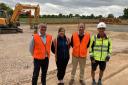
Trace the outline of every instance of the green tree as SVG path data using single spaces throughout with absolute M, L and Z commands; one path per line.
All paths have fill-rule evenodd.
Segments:
M 80 15 L 79 14 L 75 14 L 75 17 L 80 17 Z
M 95 18 L 94 14 L 91 14 L 90 17 L 90 19 L 94 19 Z
M 114 18 L 114 15 L 112 14 L 108 14 L 108 17 L 106 18 Z
M 104 17 L 102 15 L 98 15 L 97 17 L 96 15 L 96 19 L 100 19 Z
M 69 18 L 72 18 L 73 16 L 73 14 L 69 14 Z
M 63 16 L 64 15 L 60 13 L 58 16 L 58 18 L 62 18 Z
M 82 14 L 81 19 L 86 19 L 86 17 L 87 16 L 83 15 Z
M 128 19 L 128 8 L 125 8 L 123 12 L 124 12 L 123 18 L 126 19 Z
M 1 10 L 5 10 L 11 15 L 13 13 L 13 9 L 9 7 L 9 6 L 4 3 L 0 3 L 0 8 Z

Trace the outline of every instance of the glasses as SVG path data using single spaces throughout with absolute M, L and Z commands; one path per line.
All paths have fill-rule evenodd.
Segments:
M 47 30 L 43 28 L 39 29 L 42 31 L 46 31 Z
M 105 30 L 105 28 L 99 28 L 97 29 L 104 30 Z

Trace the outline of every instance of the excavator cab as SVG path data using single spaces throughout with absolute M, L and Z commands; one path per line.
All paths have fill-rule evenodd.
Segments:
M 9 23 L 9 17 L 6 11 L 2 10 L 0 10 L 0 27 L 8 27 Z
M 17 27 L 18 25 L 16 20 L 16 23 L 13 23 L 9 20 L 11 20 L 11 14 L 10 16 L 6 10 L 0 10 L 0 34 L 11 33 L 19 32 L 23 32 L 22 29 L 21 29 Z M 16 24 L 16 25 L 15 26 L 15 24 Z
M 5 18 L 6 17 L 4 11 L 2 10 L 0 10 L 0 18 Z

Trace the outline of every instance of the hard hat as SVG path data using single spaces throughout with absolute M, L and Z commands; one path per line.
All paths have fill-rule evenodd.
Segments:
M 97 28 L 106 28 L 106 24 L 104 22 L 100 22 L 97 26 Z

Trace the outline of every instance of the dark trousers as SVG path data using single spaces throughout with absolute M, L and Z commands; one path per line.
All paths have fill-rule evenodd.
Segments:
M 63 80 L 63 77 L 64 79 L 66 69 L 69 59 L 62 60 L 58 59 L 56 63 L 57 67 L 57 76 L 58 80 Z
M 37 85 L 38 75 L 39 77 L 40 67 L 42 72 L 41 75 L 41 79 L 42 85 L 46 85 L 46 76 L 49 62 L 49 60 L 50 59 L 46 58 L 43 60 L 34 59 L 34 68 L 32 80 L 32 85 Z

